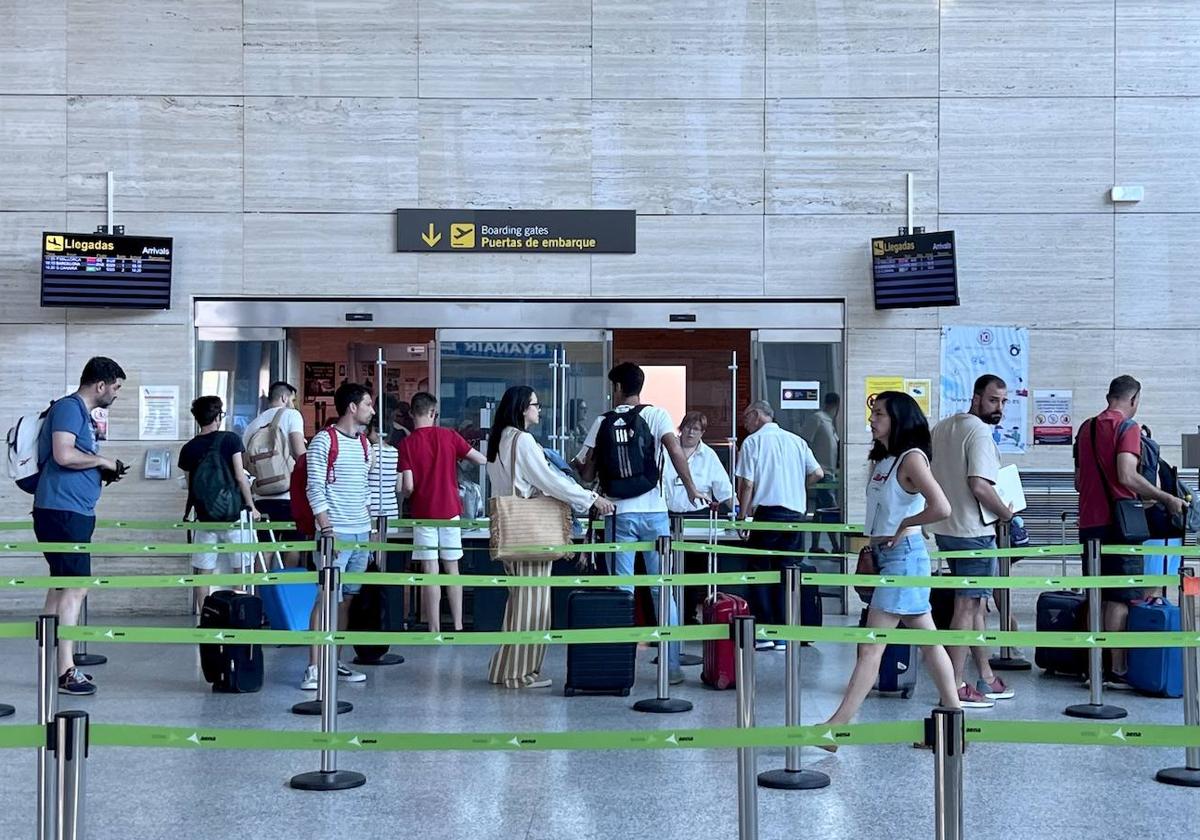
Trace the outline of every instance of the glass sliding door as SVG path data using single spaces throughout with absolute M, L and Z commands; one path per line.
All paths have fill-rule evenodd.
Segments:
M 284 378 L 284 333 L 283 329 L 237 328 L 206 328 L 198 331 L 196 396 L 219 396 L 224 403 L 226 415 L 221 428 L 241 434 L 245 428 L 265 406 L 270 383 Z

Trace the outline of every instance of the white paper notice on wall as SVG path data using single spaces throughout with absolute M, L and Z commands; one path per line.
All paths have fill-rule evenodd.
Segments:
M 179 435 L 179 388 L 175 386 L 139 386 L 139 440 L 177 440 Z
M 814 410 L 820 408 L 820 383 L 816 381 L 781 381 L 780 409 L 799 409 Z

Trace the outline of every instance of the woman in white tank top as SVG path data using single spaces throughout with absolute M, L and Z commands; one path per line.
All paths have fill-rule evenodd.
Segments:
M 876 397 L 871 414 L 871 428 L 874 444 L 870 457 L 871 473 L 866 493 L 865 531 L 875 551 L 881 575 L 929 577 L 932 568 L 920 527 L 946 518 L 951 512 L 950 504 L 932 474 L 929 464 L 930 440 L 929 424 L 912 396 L 898 392 L 883 392 Z M 901 623 L 910 628 L 934 630 L 928 588 L 875 587 L 868 613 L 866 626 L 891 630 Z M 859 644 L 857 660 L 841 704 L 826 724 L 842 726 L 853 719 L 877 679 L 885 645 L 881 644 Z M 960 708 L 951 662 L 944 646 L 921 647 L 926 665 L 938 689 L 943 707 Z

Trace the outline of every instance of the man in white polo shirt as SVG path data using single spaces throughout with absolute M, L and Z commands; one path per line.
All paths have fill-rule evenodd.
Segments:
M 742 516 L 758 522 L 802 522 L 805 518 L 809 485 L 822 480 L 824 473 L 808 445 L 802 438 L 783 429 L 774 421 L 774 410 L 768 402 L 760 400 L 751 403 L 742 415 L 743 425 L 750 434 L 743 443 L 737 464 L 738 499 Z M 785 619 L 784 586 L 780 584 L 750 586 L 748 602 L 759 624 L 783 624 Z M 749 545 L 754 548 L 788 551 L 803 551 L 803 533 L 796 531 L 756 531 L 749 531 Z M 787 565 L 798 564 L 798 558 L 788 558 L 781 564 L 776 557 L 750 555 L 747 562 L 751 571 L 776 571 Z M 786 648 L 786 643 L 756 640 L 756 649 Z

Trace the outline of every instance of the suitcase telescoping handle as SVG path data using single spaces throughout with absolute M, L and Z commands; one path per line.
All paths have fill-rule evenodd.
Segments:
M 718 514 L 716 508 L 710 506 L 709 510 L 708 531 L 708 545 L 717 545 L 718 537 Z M 716 574 L 718 570 L 717 554 L 710 549 L 707 553 L 707 573 Z M 708 599 L 714 599 L 718 591 L 715 583 L 710 583 L 707 588 Z

